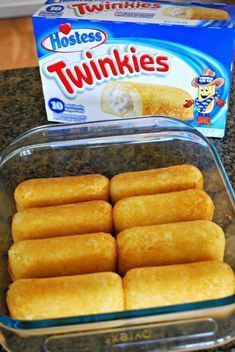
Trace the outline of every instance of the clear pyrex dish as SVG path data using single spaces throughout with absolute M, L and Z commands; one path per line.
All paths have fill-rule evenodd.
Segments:
M 110 177 L 120 172 L 135 171 L 186 163 L 194 164 L 203 172 L 205 189 L 212 198 L 216 207 L 214 221 L 222 227 L 227 238 L 225 261 L 235 269 L 235 237 L 234 194 L 215 148 L 197 131 L 184 123 L 177 120 L 161 117 L 147 117 L 139 119 L 130 119 L 92 123 L 42 126 L 25 133 L 10 144 L 1 155 L 0 162 L 0 253 L 1 257 L 0 270 L 0 342 L 8 351 L 47 351 L 51 352 L 58 351 L 74 352 L 79 351 L 159 351 L 204 349 L 222 345 L 235 339 L 235 296 L 222 299 L 158 308 L 67 318 L 32 321 L 20 321 L 9 317 L 5 301 L 6 290 L 10 281 L 8 274 L 7 251 L 12 242 L 10 227 L 12 216 L 15 211 L 13 197 L 13 191 L 18 183 L 29 178 L 50 177 L 94 173 L 100 173 Z

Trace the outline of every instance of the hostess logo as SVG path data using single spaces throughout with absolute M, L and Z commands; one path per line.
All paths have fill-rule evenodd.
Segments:
M 41 44 L 43 48 L 49 51 L 65 53 L 81 51 L 85 49 L 91 49 L 100 45 L 106 41 L 107 37 L 106 33 L 101 30 L 89 28 L 72 29 L 71 24 L 66 23 L 59 25 L 59 31 L 51 34 L 42 40 Z

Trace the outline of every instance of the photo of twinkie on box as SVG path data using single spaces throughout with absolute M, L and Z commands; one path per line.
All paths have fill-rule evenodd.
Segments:
M 235 6 L 215 4 L 211 5 L 147 1 L 57 1 L 49 0 L 33 17 L 34 29 L 48 121 L 67 122 L 79 122 L 117 119 L 131 117 L 153 115 L 167 116 L 183 120 L 200 130 L 205 136 L 224 137 L 231 84 L 231 75 L 234 53 L 234 28 Z

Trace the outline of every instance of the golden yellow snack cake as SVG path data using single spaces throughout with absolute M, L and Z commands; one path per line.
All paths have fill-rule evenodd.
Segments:
M 110 182 L 110 190 L 111 198 L 114 203 L 121 199 L 134 196 L 146 195 L 179 191 L 189 189 L 203 189 L 203 176 L 199 169 L 192 165 L 177 165 L 169 167 L 150 170 L 134 172 L 122 173 L 114 176 Z
M 17 209 L 18 211 L 26 208 L 39 207 L 44 207 L 63 204 L 77 203 L 79 202 L 95 200 L 109 200 L 109 181 L 105 176 L 97 174 L 90 174 L 92 175 L 72 176 L 67 177 L 45 178 L 33 179 L 27 180 L 21 183 L 16 187 L 14 195 Z
M 83 234 L 102 232 L 108 233 L 112 233 L 112 207 L 108 202 L 100 200 L 101 201 L 93 201 L 74 204 L 54 206 L 50 207 L 25 209 L 15 214 L 12 223 L 12 235 L 15 242 L 20 240 L 29 239 L 36 239 Z
M 163 11 L 163 15 L 172 17 L 185 19 L 200 20 L 227 20 L 228 18 L 228 14 L 226 11 L 219 9 L 203 7 L 189 6 L 172 6 L 167 8 Z
M 174 265 L 160 267 L 138 268 L 130 270 L 125 276 L 123 280 L 124 293 L 125 297 L 125 306 L 126 310 L 157 307 L 208 300 L 222 298 L 233 295 L 235 291 L 235 280 L 233 270 L 227 264 L 217 261 L 207 261 L 195 263 Z
M 124 300 L 122 282 L 121 278 L 115 273 L 99 273 L 43 279 L 25 279 L 17 280 L 9 286 L 7 294 L 7 304 L 11 317 L 19 319 L 28 320 L 67 317 L 103 313 L 121 311 L 124 309 Z
M 117 243 L 118 257 L 118 269 L 119 273 L 124 274 L 129 270 L 133 268 L 141 267 L 160 266 L 174 264 L 179 264 L 203 261 L 214 260 L 223 261 L 225 246 L 225 237 L 222 229 L 214 223 L 206 220 L 197 220 L 195 221 L 183 222 L 159 225 L 136 227 L 122 231 L 118 234 L 116 239 Z
M 150 84 L 148 83 L 141 83 L 126 81 L 113 81 L 106 84 L 102 92 L 101 99 L 101 109 L 106 113 L 122 117 L 143 116 L 147 115 L 166 116 L 174 117 L 183 120 L 193 120 L 193 108 L 185 109 L 182 107 L 186 99 L 191 100 L 192 98 L 190 94 L 186 91 L 177 87 L 171 86 Z
M 111 271 L 115 271 L 116 267 L 116 241 L 110 234 L 100 233 L 90 234 L 43 239 L 25 240 L 14 243 L 8 252 L 10 273 L 13 280 L 27 278 L 42 278 L 90 273 Z
M 115 231 L 117 233 L 123 230 L 137 226 L 156 225 L 161 224 L 197 220 L 212 220 L 214 212 L 214 205 L 210 197 L 203 190 L 186 190 L 184 191 L 174 192 L 154 195 L 140 196 L 126 198 L 121 200 L 116 203 L 113 209 L 113 216 Z

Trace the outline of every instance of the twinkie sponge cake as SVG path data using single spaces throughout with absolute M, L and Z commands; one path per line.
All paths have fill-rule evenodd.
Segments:
M 214 223 L 206 220 L 191 221 L 151 226 L 136 227 L 122 231 L 117 235 L 118 263 L 118 267 L 119 273 L 124 274 L 129 270 L 133 268 L 140 267 L 157 266 L 213 260 L 223 261 L 225 246 L 225 237 L 222 229 Z
M 12 223 L 12 233 L 14 242 L 25 239 L 36 239 L 83 234 L 102 232 L 108 233 L 112 233 L 112 207 L 108 202 L 100 200 L 93 201 L 74 204 L 53 206 L 49 207 L 24 209 L 14 215 Z
M 219 9 L 202 7 L 186 6 L 173 6 L 165 9 L 163 13 L 166 16 L 185 19 L 200 20 L 227 20 L 228 18 L 228 14 L 226 11 Z
M 26 208 L 51 206 L 56 205 L 74 203 L 95 200 L 109 200 L 109 181 L 105 176 L 97 174 L 89 174 L 91 175 L 74 176 L 50 178 L 43 178 L 26 180 L 18 185 L 15 191 L 14 197 L 15 195 L 16 206 L 18 211 Z
M 96 273 L 94 274 L 87 274 L 81 275 L 42 279 L 24 279 L 15 281 L 9 288 L 7 295 L 7 302 L 11 317 L 19 319 L 28 320 L 67 317 L 103 313 L 121 311 L 124 309 L 124 298 L 121 278 L 115 273 Z
M 60 237 L 19 241 L 13 244 L 8 253 L 10 274 L 13 280 L 25 278 L 38 278 L 60 276 L 101 272 L 112 271 L 116 271 L 116 241 L 110 234 L 100 233 L 89 234 L 73 236 Z
M 190 189 L 203 189 L 203 176 L 199 169 L 192 165 L 177 165 L 164 168 L 133 172 L 123 173 L 118 174 L 113 177 L 110 182 L 110 192 L 113 203 L 123 198 L 134 196 L 165 193 Z
M 217 261 L 206 261 L 197 263 L 174 265 L 161 267 L 139 268 L 130 270 L 125 276 L 123 280 L 125 300 L 125 309 L 129 310 L 154 307 L 158 307 L 177 304 L 201 301 L 222 298 L 233 295 L 235 291 L 235 279 L 233 271 L 227 264 Z
M 113 215 L 114 225 L 116 233 L 126 229 L 138 226 L 154 225 L 178 222 L 196 220 L 212 220 L 214 212 L 214 205 L 210 197 L 203 190 L 186 190 L 184 191 L 174 192 L 154 195 L 140 196 L 122 199 L 115 204 L 113 211 Z
M 182 108 L 185 99 L 191 100 L 192 98 L 189 93 L 182 89 L 176 87 L 156 85 L 155 84 L 141 83 L 126 81 L 117 81 L 106 84 L 102 92 L 101 99 L 101 109 L 106 113 L 122 117 L 143 116 L 147 115 L 166 116 L 174 117 L 183 120 L 193 120 L 193 112 L 192 108 L 186 110 Z

